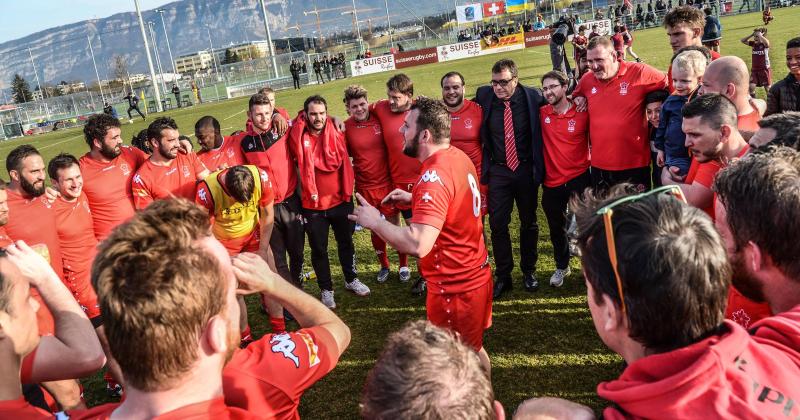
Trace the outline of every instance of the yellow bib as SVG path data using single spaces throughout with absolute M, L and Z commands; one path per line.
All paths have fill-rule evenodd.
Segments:
M 218 180 L 218 176 L 223 170 L 217 171 L 206 177 L 205 181 L 213 199 L 215 220 L 212 229 L 214 236 L 219 240 L 237 238 L 249 235 L 257 228 L 259 219 L 259 210 L 258 203 L 262 195 L 261 180 L 258 168 L 253 165 L 244 165 L 253 175 L 255 186 L 253 194 L 250 201 L 246 203 L 240 203 L 226 193 L 223 187 Z

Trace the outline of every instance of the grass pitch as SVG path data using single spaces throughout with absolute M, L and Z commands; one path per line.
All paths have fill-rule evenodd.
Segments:
M 537 272 L 542 288 L 535 294 L 525 293 L 521 285 L 521 273 L 515 269 L 515 289 L 494 304 L 493 327 L 486 332 L 485 345 L 492 359 L 494 393 L 509 414 L 525 399 L 537 396 L 558 396 L 588 405 L 598 411 L 607 404 L 595 395 L 596 384 L 614 378 L 622 371 L 622 360 L 606 348 L 596 335 L 586 304 L 585 288 L 577 259 L 571 262 L 572 274 L 561 289 L 547 287 L 547 280 L 555 267 L 544 214 L 538 210 L 540 233 Z M 388 333 L 397 330 L 407 321 L 425 317 L 424 298 L 410 296 L 408 284 L 401 284 L 397 277 L 396 254 L 390 253 L 393 273 L 385 284 L 377 284 L 375 278 L 379 265 L 373 253 L 367 230 L 355 233 L 358 269 L 362 280 L 372 288 L 372 294 L 366 298 L 355 297 L 343 288 L 343 278 L 333 247 L 330 255 L 337 300 L 337 313 L 351 328 L 353 341 L 334 371 L 308 391 L 303 398 L 299 413 L 306 418 L 357 418 L 358 402 L 366 375 L 378 356 Z M 525 85 L 538 86 L 540 76 L 551 68 L 548 48 L 544 46 L 510 53 L 403 69 L 415 82 L 415 94 L 436 97 L 440 96 L 439 79 L 446 71 L 457 70 L 464 74 L 467 82 L 467 97 L 473 97 L 476 88 L 490 81 L 490 67 L 496 60 L 506 57 L 515 60 L 520 68 L 520 80 Z M 287 108 L 293 116 L 308 95 L 319 94 L 328 99 L 331 115 L 345 116 L 341 93 L 348 84 L 357 83 L 367 87 L 373 100 L 386 96 L 384 82 L 391 74 L 383 73 L 303 88 L 299 91 L 282 91 L 277 94 L 278 105 Z M 191 133 L 196 119 L 211 114 L 220 120 L 224 134 L 244 128 L 246 97 L 164 112 L 176 120 L 183 133 Z M 0 143 L 0 155 L 5 156 L 14 147 L 27 142 L 38 147 L 47 161 L 61 151 L 79 156 L 88 151 L 80 129 L 71 129 Z M 769 26 L 770 52 L 775 82 L 786 76 L 784 48 L 787 40 L 798 35 L 796 21 L 800 14 L 796 8 L 774 9 L 775 21 Z M 750 63 L 750 49 L 738 41 L 762 24 L 759 12 L 722 18 L 723 30 L 722 55 L 737 55 Z M 671 52 L 663 28 L 635 31 L 634 49 L 644 61 L 665 71 Z M 92 405 L 108 401 L 100 373 L 85 379 L 87 401 Z M 258 337 L 267 331 L 268 321 L 258 310 L 256 299 L 249 299 L 252 330 Z M 123 124 L 123 139 L 129 139 L 147 124 L 136 118 L 135 124 Z M 517 251 L 517 221 L 512 218 L 512 240 Z M 317 284 L 307 283 L 305 290 L 316 296 L 320 295 Z M 306 269 L 310 270 L 310 254 L 306 248 Z M 765 97 L 763 89 L 759 89 L 759 97 Z M 290 323 L 289 329 L 297 328 L 297 324 Z

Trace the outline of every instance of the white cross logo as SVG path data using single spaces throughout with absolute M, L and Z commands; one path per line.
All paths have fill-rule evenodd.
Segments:
M 491 12 L 492 15 L 498 14 L 497 13 L 500 9 L 497 5 L 496 3 L 492 3 L 490 7 L 487 10 Z
M 433 200 L 432 196 L 428 193 L 430 192 L 425 192 L 421 198 L 421 200 L 427 203 Z

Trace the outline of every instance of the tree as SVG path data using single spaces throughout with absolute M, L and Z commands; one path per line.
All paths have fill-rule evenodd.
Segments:
M 230 49 L 226 49 L 224 55 L 222 62 L 223 66 L 225 64 L 229 64 L 233 63 L 234 56 Z
M 25 103 L 33 100 L 33 96 L 31 91 L 30 86 L 27 81 L 18 74 L 15 74 L 12 83 L 12 95 L 14 102 L 19 103 Z
M 127 61 L 125 57 L 120 55 L 113 55 L 113 67 L 114 75 L 115 79 L 120 81 L 124 84 L 128 78 L 128 68 Z
M 254 60 L 263 57 L 263 55 L 261 51 L 257 46 L 253 45 L 250 45 L 252 46 L 248 47 L 248 51 L 250 56 L 249 60 Z
M 240 56 L 235 52 L 234 52 L 232 56 L 232 61 L 230 62 L 234 63 L 241 62 L 242 60 Z

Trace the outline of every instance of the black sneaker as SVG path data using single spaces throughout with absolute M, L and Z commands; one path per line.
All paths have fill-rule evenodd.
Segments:
M 419 277 L 415 283 L 413 285 L 411 289 L 411 293 L 414 295 L 420 296 L 426 293 L 427 289 L 427 283 L 424 277 Z

